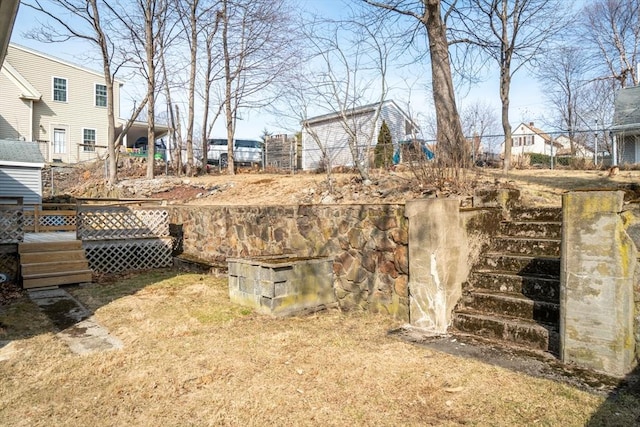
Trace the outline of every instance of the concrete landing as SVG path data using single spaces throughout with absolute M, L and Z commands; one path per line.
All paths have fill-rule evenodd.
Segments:
M 30 299 L 39 306 L 42 311 L 48 316 L 58 331 L 57 336 L 65 342 L 74 353 L 82 355 L 101 351 L 121 349 L 123 345 L 119 339 L 109 334 L 107 329 L 98 324 L 96 320 L 89 311 L 67 292 L 63 289 L 49 289 L 47 290 L 33 290 L 28 292 Z

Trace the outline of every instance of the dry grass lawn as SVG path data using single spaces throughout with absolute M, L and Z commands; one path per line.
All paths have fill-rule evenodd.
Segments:
M 0 339 L 13 340 L 0 351 L 0 426 L 110 426 L 305 425 L 345 426 L 376 425 L 583 426 L 595 416 L 590 425 L 632 425 L 640 412 L 639 399 L 629 395 L 619 397 L 615 404 L 603 407 L 606 397 L 545 379 L 534 378 L 474 360 L 453 356 L 395 339 L 386 332 L 400 325 L 388 317 L 359 313 L 324 312 L 304 317 L 272 318 L 229 303 L 225 279 L 166 271 L 121 277 L 111 282 L 70 289 L 96 316 L 99 322 L 125 343 L 122 350 L 85 356 L 74 355 L 55 335 L 47 321 L 27 299 L 0 309 Z

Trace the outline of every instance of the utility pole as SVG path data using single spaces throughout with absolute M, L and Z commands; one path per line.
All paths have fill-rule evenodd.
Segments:
M 597 169 L 598 161 L 598 121 L 596 118 L 595 123 L 594 143 L 594 164 Z

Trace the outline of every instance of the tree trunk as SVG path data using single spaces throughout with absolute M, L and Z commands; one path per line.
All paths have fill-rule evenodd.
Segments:
M 223 0 L 223 7 L 222 16 L 223 22 L 222 37 L 224 58 L 225 80 L 225 108 L 226 124 L 228 144 L 227 158 L 228 166 L 228 173 L 233 176 L 235 173 L 233 150 L 234 145 L 235 121 L 236 105 L 232 106 L 232 85 L 231 66 L 230 61 L 231 61 L 228 44 L 228 36 L 229 18 L 227 8 L 227 1 Z
M 149 180 L 154 178 L 155 141 L 155 49 L 155 43 L 153 31 L 154 21 L 155 17 L 149 0 L 147 0 L 144 12 L 145 14 L 145 45 L 146 57 L 148 69 L 147 83 L 148 99 L 148 112 L 147 116 L 148 126 L 147 136 L 148 140 L 147 151 L 147 169 L 146 176 Z
M 507 174 L 511 166 L 512 140 L 512 132 L 509 117 L 509 105 L 510 75 L 509 68 L 505 69 L 500 76 L 500 85 L 501 113 L 501 119 L 503 130 L 505 137 L 505 144 L 503 168 L 503 172 Z
M 190 28 L 191 32 L 190 37 L 190 54 L 191 64 L 189 82 L 189 90 L 187 131 L 187 176 L 194 176 L 193 140 L 194 128 L 194 114 L 195 90 L 197 51 L 198 34 L 197 31 L 197 16 L 198 0 L 194 0 L 190 9 Z
M 436 137 L 440 155 L 448 156 L 448 165 L 456 169 L 467 165 L 468 160 L 464 154 L 465 141 L 456 104 L 449 58 L 448 43 L 446 33 L 446 27 L 441 15 L 441 0 L 423 0 L 426 9 L 425 14 L 422 18 L 422 22 L 426 29 L 428 37 L 432 76 L 433 95 L 437 124 Z

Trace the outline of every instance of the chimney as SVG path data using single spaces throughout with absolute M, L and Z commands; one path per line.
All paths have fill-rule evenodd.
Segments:
M 532 127 L 534 127 L 534 122 L 529 122 L 529 126 Z

